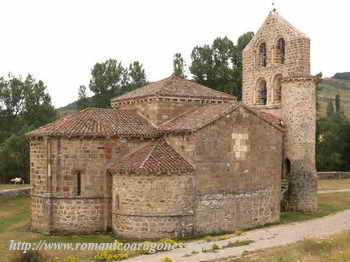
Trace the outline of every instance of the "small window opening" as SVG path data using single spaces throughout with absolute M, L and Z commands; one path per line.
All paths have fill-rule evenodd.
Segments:
M 81 174 L 79 171 L 76 176 L 77 176 L 77 189 L 76 187 L 77 191 L 77 196 L 80 196 L 81 194 Z
M 267 54 L 266 43 L 262 43 L 259 48 L 259 62 L 260 66 L 266 67 L 267 65 Z
M 285 62 L 285 41 L 282 37 L 281 39 L 279 39 L 277 43 L 276 56 L 276 62 L 282 64 L 286 63 Z

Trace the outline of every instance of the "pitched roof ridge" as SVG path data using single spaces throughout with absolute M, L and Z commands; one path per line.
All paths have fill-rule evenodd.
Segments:
M 160 124 L 160 127 L 164 126 L 169 123 L 176 120 L 181 118 L 200 109 L 200 106 L 199 108 L 189 109 L 189 110 L 182 113 L 169 120 L 166 121 Z
M 262 113 L 265 114 L 269 115 L 277 119 L 280 119 L 281 121 L 283 120 L 274 115 L 270 113 L 263 111 L 259 111 L 256 109 L 250 107 L 244 104 L 240 105 L 247 110 L 252 113 L 260 119 L 264 121 L 282 132 L 285 132 L 285 128 L 284 130 L 283 126 L 279 126 L 274 123 L 273 122 L 268 120 L 262 116 L 261 115 Z
M 131 91 L 119 96 L 112 98 L 112 101 L 132 100 L 135 99 L 154 96 L 163 96 L 186 97 L 211 98 L 224 99 L 228 99 L 233 100 L 237 98 L 232 95 L 207 87 L 201 84 L 191 80 L 182 78 L 177 76 L 171 76 L 155 82 L 149 83 L 144 86 Z
M 143 168 L 145 164 L 148 160 L 152 154 L 156 147 L 158 147 L 160 143 L 158 140 L 152 147 L 148 154 L 144 160 L 141 164 L 139 168 Z M 160 140 L 163 138 L 158 139 Z
M 280 13 L 276 11 L 274 12 L 270 12 L 273 14 L 270 14 L 274 16 L 282 22 L 286 24 L 291 29 L 295 32 L 299 34 L 308 38 L 308 36 L 304 33 L 298 29 L 294 26 L 280 14 L 278 14 Z
M 240 104 L 228 104 L 226 105 L 230 105 L 231 108 L 229 110 L 225 111 L 221 114 L 216 116 L 215 118 L 211 119 L 206 122 L 200 127 L 194 129 L 194 131 L 197 131 L 205 127 L 210 124 L 215 122 L 220 119 L 227 114 L 228 114 L 234 111 L 238 108 L 239 108 Z M 225 105 L 227 104 L 222 104 Z
M 153 127 L 159 131 L 160 131 L 157 125 L 156 125 L 151 121 L 144 115 L 138 110 L 135 110 L 136 114 L 146 121 L 148 123 Z

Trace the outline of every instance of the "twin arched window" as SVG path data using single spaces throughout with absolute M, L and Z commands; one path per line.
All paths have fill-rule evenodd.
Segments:
M 256 89 L 255 92 L 255 104 L 258 105 L 267 105 L 268 95 L 268 91 L 267 84 L 266 80 L 262 78 L 257 83 Z M 282 78 L 283 78 L 281 74 L 279 74 L 274 77 L 272 84 L 272 89 L 268 89 L 272 91 L 271 100 L 272 104 L 277 105 L 281 104 L 282 92 Z
M 286 46 L 284 38 L 280 38 L 279 40 L 278 38 L 276 45 L 274 49 L 274 59 L 275 63 L 282 64 L 286 63 L 285 62 L 286 54 Z M 258 48 L 258 65 L 262 67 L 266 67 L 268 62 L 268 57 L 267 46 L 265 42 L 264 42 L 260 44 Z

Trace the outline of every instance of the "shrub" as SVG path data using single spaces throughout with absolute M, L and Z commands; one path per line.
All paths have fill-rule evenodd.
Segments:
M 206 242 L 210 242 L 213 241 L 213 237 L 212 236 L 208 236 L 206 237 L 205 238 Z
M 231 238 L 231 236 L 229 235 L 222 235 L 224 236 L 220 236 L 219 239 L 220 240 L 227 240 Z
M 173 262 L 173 260 L 169 257 L 163 257 L 161 261 L 164 262 Z
M 212 250 L 215 251 L 215 250 L 219 250 L 220 248 L 217 244 L 213 244 L 212 246 Z
M 243 246 L 248 245 L 254 242 L 255 241 L 249 240 L 246 240 L 242 241 L 238 241 L 232 242 L 232 241 L 227 244 L 228 245 L 223 246 L 223 248 L 229 248 Z
M 81 260 L 79 258 L 71 256 L 70 256 L 66 258 L 65 257 L 62 261 L 61 259 L 57 257 L 52 260 L 48 260 L 47 262 L 81 262 Z
M 243 232 L 239 230 L 235 230 L 234 233 L 234 234 L 238 236 L 243 235 Z

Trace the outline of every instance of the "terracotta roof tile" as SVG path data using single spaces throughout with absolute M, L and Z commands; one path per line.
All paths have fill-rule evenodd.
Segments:
M 111 137 L 115 136 L 128 137 L 157 137 L 161 133 L 145 119 L 134 111 L 119 110 L 96 108 L 88 108 L 86 109 L 69 115 L 63 118 L 46 125 L 26 134 L 27 137 L 40 136 L 55 136 L 76 137 L 80 136 L 89 137 Z
M 194 110 L 188 111 L 181 115 L 164 123 L 160 127 L 160 129 L 169 132 L 181 132 L 188 131 L 190 132 L 195 131 L 214 121 L 231 112 L 235 110 L 239 105 L 234 103 L 223 103 L 225 104 L 210 105 L 204 106 Z
M 225 104 L 210 105 L 204 106 L 197 109 L 188 111 L 183 114 L 172 119 L 160 125 L 159 128 L 165 132 L 170 133 L 193 132 L 200 129 L 205 126 L 213 122 L 230 113 L 240 107 L 243 107 L 265 121 L 279 128 L 283 129 L 282 121 L 281 118 L 273 114 L 266 112 L 262 109 L 258 109 L 252 108 L 242 104 L 232 103 L 223 103 Z
M 212 89 L 199 84 L 192 81 L 188 80 L 175 76 L 170 77 L 156 82 L 154 82 L 118 97 L 112 99 L 112 101 L 125 100 L 136 98 L 151 96 L 167 96 L 182 97 L 205 98 L 233 100 L 237 99 L 234 96 L 221 92 Z
M 194 169 L 192 165 L 188 162 L 167 143 L 163 137 L 157 140 L 150 142 L 141 148 L 134 152 L 128 155 L 122 160 L 116 164 L 112 165 L 110 169 L 116 171 L 152 172 L 165 171 L 193 171 Z
M 273 110 L 264 109 L 260 109 L 249 107 L 245 105 L 244 106 L 244 107 L 253 112 L 259 117 L 266 121 L 267 122 L 279 128 L 283 129 L 284 127 L 283 121 L 280 115 L 275 112 L 271 111 Z

